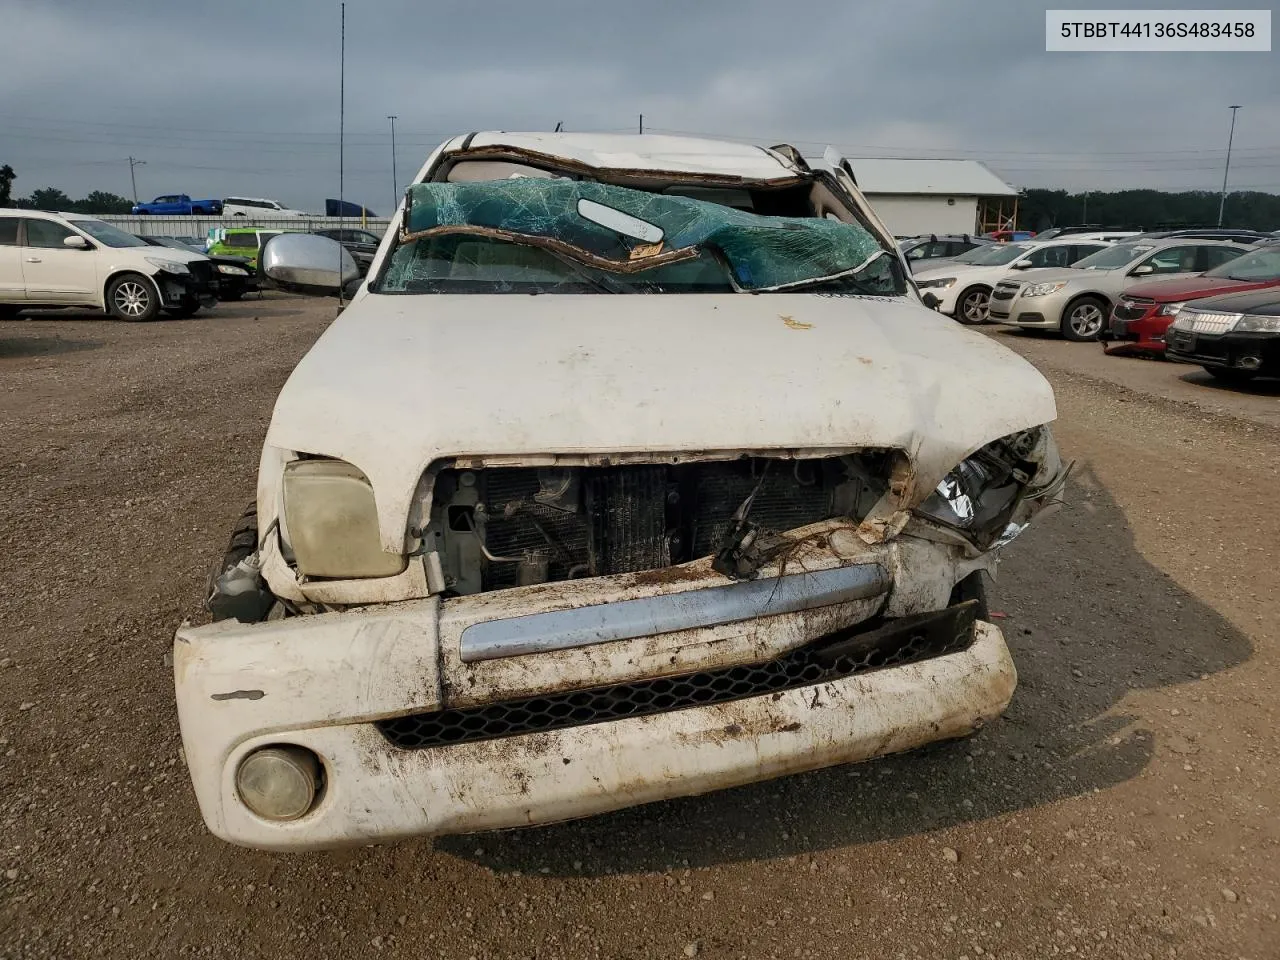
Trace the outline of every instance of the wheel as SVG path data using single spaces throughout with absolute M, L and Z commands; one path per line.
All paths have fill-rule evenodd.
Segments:
M 1230 384 L 1241 384 L 1252 380 L 1257 375 L 1253 372 L 1235 369 L 1203 366 L 1204 370 L 1217 380 Z
M 955 318 L 963 324 L 970 325 L 984 323 L 988 318 L 988 313 L 991 289 L 979 286 L 975 286 L 964 290 L 957 299 Z
M 244 291 L 239 289 L 223 291 L 219 294 L 219 300 L 227 302 L 232 302 L 240 300 L 243 296 Z
M 1080 342 L 1096 340 L 1106 318 L 1107 305 L 1098 297 L 1086 296 L 1069 303 L 1063 315 L 1061 327 L 1063 335 L 1069 340 Z
M 149 211 L 143 209 L 138 211 L 137 216 L 145 216 L 149 215 Z
M 201 304 L 197 303 L 185 304 L 177 308 L 166 310 L 166 313 L 177 319 L 186 319 L 195 315 L 201 309 Z
M 109 283 L 107 291 L 107 310 L 118 319 L 134 322 L 144 322 L 154 320 L 160 311 L 160 304 L 157 292 L 150 280 L 140 274 L 128 273 L 116 277 Z
M 234 619 L 247 623 L 259 622 L 266 618 L 274 602 L 274 597 L 259 574 L 234 573 L 223 579 L 242 561 L 256 551 L 258 537 L 256 505 L 249 505 L 235 525 L 220 567 L 210 579 L 206 605 L 214 621 Z

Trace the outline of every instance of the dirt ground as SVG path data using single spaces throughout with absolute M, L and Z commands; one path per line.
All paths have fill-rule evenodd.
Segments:
M 96 956 L 566 958 L 734 957 L 829 958 L 1280 958 L 1280 747 L 1277 736 L 1280 388 L 1221 391 L 1187 368 L 1103 357 L 1098 346 L 985 330 L 1036 361 L 1058 389 L 1060 446 L 1078 461 L 1068 506 L 1010 546 L 991 597 L 1021 673 L 1008 716 L 965 743 L 548 828 L 323 854 L 275 855 L 232 848 L 205 832 L 182 762 L 167 652 L 175 626 L 198 612 L 206 575 L 252 490 L 258 452 L 274 396 L 293 365 L 333 316 L 333 302 L 280 299 L 227 305 L 190 321 L 134 325 L 63 313 L 0 323 L 0 543 L 0 955 L 7 958 Z

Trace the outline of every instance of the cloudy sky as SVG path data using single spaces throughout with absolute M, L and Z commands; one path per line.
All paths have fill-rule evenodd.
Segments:
M 830 142 L 852 155 L 980 158 L 1014 185 L 1096 189 L 1142 186 L 1219 190 L 1232 103 L 1241 104 L 1232 157 L 1232 187 L 1280 191 L 1280 53 L 1045 53 L 1045 6 L 1018 0 L 810 0 L 806 3 L 755 0 L 543 1 L 347 0 L 345 196 L 381 212 L 390 205 L 393 187 L 388 114 L 396 114 L 398 174 L 403 187 L 433 146 L 453 133 L 479 129 L 634 130 L 642 113 L 647 131 L 713 134 L 765 143 L 787 141 L 817 155 Z M 129 155 L 146 162 L 137 169 L 139 194 L 257 195 L 316 211 L 338 191 L 338 0 L 225 0 L 199 4 L 166 0 L 0 0 L 5 52 L 0 59 L 0 160 L 17 170 L 16 195 L 52 184 L 77 198 L 96 188 L 130 196 Z M 1129 0 L 1125 8 L 1174 5 Z M 1056 0 L 1054 7 L 1107 7 Z

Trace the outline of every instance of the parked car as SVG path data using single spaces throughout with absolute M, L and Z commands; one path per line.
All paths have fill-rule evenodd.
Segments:
M 160 235 L 142 239 L 156 239 L 165 241 L 164 245 L 174 248 L 175 243 L 182 247 L 201 254 L 206 253 L 205 241 L 198 237 Z
M 1041 507 L 1057 502 L 1067 472 L 1052 441 L 1053 391 L 1020 356 L 922 306 L 885 227 L 844 170 L 813 169 L 780 149 L 666 136 L 481 133 L 454 138 L 433 153 L 409 190 L 367 280 L 292 373 L 276 403 L 261 460 L 256 505 L 240 522 L 209 602 L 214 624 L 180 627 L 172 649 L 186 764 L 207 826 L 219 837 L 256 848 L 299 849 L 545 823 L 862 759 L 972 732 L 1005 709 L 1016 675 L 999 629 L 984 614 L 978 574 Z M 337 288 L 357 273 L 348 253 L 328 237 L 283 235 L 266 244 L 263 269 L 274 282 Z
M 160 196 L 149 202 L 135 204 L 131 209 L 132 214 L 137 215 L 193 216 L 198 215 L 216 216 L 222 214 L 223 206 L 221 200 L 213 199 L 193 200 L 190 196 L 183 194 Z
M 1095 225 L 1080 225 L 1052 227 L 1038 233 L 1036 237 L 1041 240 L 1060 239 L 1068 236 L 1077 237 L 1087 236 L 1096 238 L 1103 235 L 1108 237 L 1125 238 L 1135 236 L 1141 231 L 1123 227 L 1107 227 Z
M 338 241 L 351 253 L 362 276 L 366 275 L 382 239 L 368 230 L 345 228 L 330 228 L 313 231 L 318 235 L 325 236 Z
M 1070 341 L 1096 340 L 1114 304 L 1131 285 L 1160 276 L 1200 273 L 1243 255 L 1251 248 L 1238 243 L 1172 239 L 1117 243 L 1062 270 L 1029 270 L 1017 278 L 1006 278 L 997 284 L 990 299 L 989 316 L 998 322 L 1027 328 L 1059 331 Z
M 1275 287 L 1202 299 L 1181 308 L 1166 335 L 1166 356 L 1175 361 L 1199 365 L 1216 378 L 1227 382 L 1240 383 L 1259 377 L 1280 377 L 1280 294 Z
M 935 235 L 937 234 L 906 239 L 899 242 L 899 249 L 913 271 L 923 261 L 952 258 L 980 246 L 989 245 L 995 242 L 986 238 L 966 235 Z
M 222 211 L 224 216 L 256 217 L 265 219 L 299 217 L 308 217 L 313 215 L 300 210 L 289 208 L 273 200 L 261 198 L 227 197 L 222 202 Z
M 991 291 L 1000 280 L 1016 271 L 1031 269 L 1068 266 L 1083 258 L 1106 248 L 1108 244 L 1098 241 L 1081 241 L 1070 239 L 1042 242 L 1032 241 L 980 246 L 938 266 L 923 266 L 914 271 L 915 284 L 921 289 L 929 291 L 939 298 L 938 310 L 964 323 L 973 324 L 986 322 Z
M 1263 246 L 1199 275 L 1138 284 L 1128 289 L 1116 304 L 1100 336 L 1107 345 L 1104 350 L 1109 354 L 1161 355 L 1165 349 L 1165 334 L 1181 307 L 1188 302 L 1229 293 L 1280 288 L 1280 244 Z
M 120 320 L 153 321 L 162 312 L 184 318 L 216 302 L 213 266 L 205 256 L 182 250 L 158 250 L 138 238 L 96 218 L 75 214 L 0 208 L 0 316 L 11 316 L 26 307 L 83 307 L 104 309 Z
M 238 301 L 248 292 L 258 291 L 260 287 L 257 273 L 253 265 L 244 257 L 212 255 L 207 257 L 213 265 L 216 275 L 216 298 L 225 301 Z M 140 237 L 144 242 L 151 245 L 194 252 L 190 242 L 170 237 Z
M 209 229 L 206 246 L 209 255 L 243 257 L 253 270 L 257 271 L 259 253 L 263 245 L 271 238 L 286 231 L 254 227 L 217 227 Z
M 1035 231 L 1023 230 L 1004 229 L 1002 230 L 991 231 L 982 235 L 984 238 L 992 240 L 998 243 L 1005 243 L 1013 241 L 1023 241 L 1030 240 L 1036 237 Z
M 1252 230 L 1228 228 L 1189 228 L 1185 229 L 1149 232 L 1136 235 L 1133 239 L 1138 240 L 1163 239 L 1195 239 L 1255 243 L 1264 242 L 1272 238 L 1270 234 Z

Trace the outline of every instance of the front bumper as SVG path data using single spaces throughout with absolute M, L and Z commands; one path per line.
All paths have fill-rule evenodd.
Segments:
M 1166 333 L 1166 356 L 1172 360 L 1221 369 L 1232 369 L 1264 376 L 1280 376 L 1280 334 L 1252 332 L 1213 335 L 1180 330 L 1170 327 Z
M 187 306 L 194 303 L 207 307 L 215 305 L 217 301 L 216 294 L 217 284 L 211 267 L 194 261 L 189 267 L 190 272 L 185 274 L 174 274 L 164 270 L 157 271 L 153 278 L 160 293 L 163 308 L 175 308 Z
M 1036 329 L 1059 329 L 1061 325 L 1061 315 L 1068 298 L 1063 291 L 1039 297 L 1023 297 L 1020 289 L 1015 299 L 1002 301 L 993 297 L 989 310 L 990 320 L 1003 324 Z
M 221 623 L 205 628 L 180 630 L 175 645 L 175 670 L 186 757 L 204 818 L 212 833 L 233 843 L 264 849 L 299 850 L 550 823 L 673 797 L 695 795 L 778 776 L 871 758 L 970 733 L 1005 710 L 1016 683 L 1016 672 L 998 627 L 978 620 L 968 649 L 902 665 L 743 699 L 572 727 L 420 749 L 403 749 L 379 732 L 376 721 L 403 713 L 418 691 L 430 687 L 436 670 L 428 635 L 435 601 L 390 606 L 373 614 L 334 614 L 256 626 Z M 326 785 L 314 808 L 298 821 L 272 822 L 255 817 L 239 799 L 234 781 L 237 764 L 256 747 L 282 743 L 306 747 L 322 758 Z M 220 652 L 235 649 L 255 661 L 251 689 L 219 668 Z M 305 644 L 287 642 L 300 631 L 307 633 Z
M 1107 354 L 1122 355 L 1135 353 L 1162 354 L 1166 348 L 1165 335 L 1175 318 L 1171 316 L 1158 316 L 1157 311 L 1162 304 L 1154 304 L 1140 316 L 1135 318 L 1121 318 L 1114 309 L 1108 320 L 1108 324 L 1100 338 L 1105 343 L 1104 350 Z

